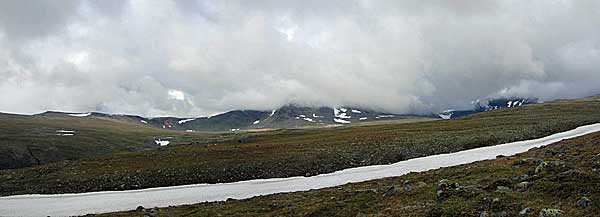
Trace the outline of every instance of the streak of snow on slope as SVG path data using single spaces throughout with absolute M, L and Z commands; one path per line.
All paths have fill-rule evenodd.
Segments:
M 439 117 L 446 120 L 448 119 L 452 119 L 451 118 L 453 114 L 451 113 L 447 114 L 439 114 Z
M 441 118 L 444 119 L 451 119 L 452 116 L 454 111 L 456 110 L 446 110 L 437 115 Z
M 352 109 L 351 111 L 354 113 L 360 114 L 363 113 L 359 110 Z
M 74 136 L 75 131 L 69 130 L 56 130 L 57 136 Z
M 349 124 L 352 122 L 350 121 L 349 121 L 341 119 L 334 118 L 334 122 L 344 124 Z
M 155 143 L 158 145 L 162 146 L 166 146 L 170 144 L 170 141 L 162 140 L 158 139 L 154 141 L 156 142 Z
M 257 120 L 253 122 L 253 125 L 259 124 L 260 122 L 260 120 Z
M 362 117 L 358 119 L 362 121 L 363 120 L 367 120 L 369 118 L 367 117 Z
M 191 119 L 187 119 L 178 121 L 178 124 L 183 124 L 187 122 L 189 122 L 197 119 L 193 118 Z
M 91 113 L 80 113 L 78 114 L 69 114 L 69 116 L 76 117 L 86 117 L 91 115 Z
M 141 123 L 147 124 L 148 122 L 144 120 L 140 120 Z
M 341 108 L 340 109 L 334 108 L 334 117 L 342 119 L 350 119 L 351 117 L 346 114 L 347 109 Z
M 305 120 L 311 122 L 315 122 L 313 119 L 309 118 L 302 118 Z

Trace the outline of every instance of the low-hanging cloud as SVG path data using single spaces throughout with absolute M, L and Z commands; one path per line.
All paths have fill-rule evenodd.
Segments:
M 348 105 L 379 109 L 395 113 L 434 112 L 451 108 L 470 108 L 473 100 L 495 97 L 536 97 L 543 100 L 578 97 L 600 93 L 600 2 L 591 0 L 555 1 L 540 0 L 526 1 L 490 1 L 472 0 L 450 1 L 368 1 L 364 0 L 294 1 L 211 1 L 207 0 L 157 1 L 88 1 L 0 0 L 0 112 L 33 113 L 47 110 L 96 111 L 150 115 L 200 116 L 234 109 L 270 109 L 290 103 L 333 106 Z

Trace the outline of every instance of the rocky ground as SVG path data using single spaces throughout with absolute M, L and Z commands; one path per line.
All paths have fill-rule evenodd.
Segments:
M 139 207 L 135 211 L 105 214 L 99 216 L 477 216 L 481 217 L 522 216 L 598 216 L 600 212 L 600 132 L 560 142 L 538 149 L 534 149 L 522 154 L 508 157 L 500 156 L 496 159 L 420 173 L 413 173 L 399 177 L 346 185 L 319 190 L 263 196 L 244 200 L 233 200 L 176 207 L 154 208 Z

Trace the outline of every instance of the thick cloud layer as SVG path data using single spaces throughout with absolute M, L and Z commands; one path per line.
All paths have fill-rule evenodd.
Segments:
M 292 1 L 213 1 L 203 0 L 169 1 L 65 1 L 39 0 L 0 0 L 0 112 L 34 113 L 46 110 L 95 111 L 149 115 L 199 116 L 235 109 L 270 109 L 289 103 L 316 105 L 349 105 L 367 107 L 400 113 L 419 112 L 434 112 L 450 108 L 469 108 L 473 100 L 504 96 L 538 97 L 544 100 L 585 96 L 600 93 L 600 2 L 592 0 L 562 1 L 557 0 L 505 1 L 464 0 L 458 1 L 372 1 L 368 0 Z

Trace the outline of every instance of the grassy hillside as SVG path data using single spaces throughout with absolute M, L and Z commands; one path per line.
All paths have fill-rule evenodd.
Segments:
M 541 137 L 583 125 L 600 122 L 600 99 L 595 97 L 578 100 L 566 100 L 549 103 L 529 105 L 512 109 L 503 109 L 474 115 L 459 119 L 427 122 L 339 128 L 326 128 L 315 130 L 280 130 L 253 135 L 233 141 L 206 145 L 189 145 L 168 147 L 158 150 L 122 153 L 96 158 L 56 163 L 24 169 L 0 171 L 0 195 L 7 195 L 33 193 L 54 193 L 133 189 L 199 183 L 230 182 L 249 179 L 296 176 L 309 176 L 354 167 L 378 164 L 387 164 L 412 158 L 435 154 L 454 152 L 467 149 Z
M 140 122 L 133 122 L 127 119 L 95 116 L 83 117 L 72 117 L 65 114 L 53 113 L 32 116 L 0 114 L 0 153 L 0 169 L 17 168 L 43 164 L 64 160 L 73 160 L 86 158 L 118 152 L 148 150 L 156 149 L 160 146 L 154 142 L 156 138 L 169 140 L 174 144 L 186 144 L 194 142 L 207 142 L 213 140 L 218 140 L 221 134 L 213 133 L 186 133 L 152 128 Z
M 563 216 L 597 216 L 600 210 L 600 133 L 597 133 L 564 141 L 512 157 L 506 157 L 420 173 L 413 173 L 398 177 L 371 181 L 312 191 L 262 196 L 244 200 L 236 200 L 166 208 L 147 208 L 136 211 L 106 214 L 101 216 L 141 216 L 145 214 L 161 216 L 475 216 L 552 216 L 539 213 L 561 212 Z

